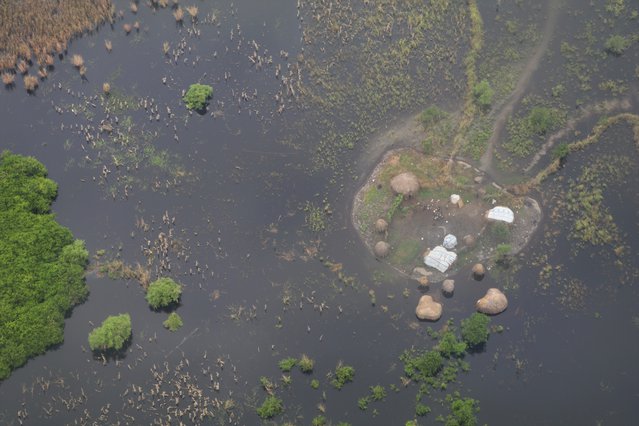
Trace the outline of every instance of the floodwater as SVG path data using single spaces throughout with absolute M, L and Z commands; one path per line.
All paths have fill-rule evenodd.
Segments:
M 153 11 L 141 4 L 137 15 L 130 14 L 127 2 L 117 2 L 125 17 L 71 43 L 69 54 L 82 54 L 88 67 L 84 81 L 65 59 L 31 97 L 19 87 L 0 91 L 1 148 L 40 159 L 61 189 L 53 208 L 58 220 L 86 243 L 91 254 L 105 249 L 104 259 L 119 257 L 127 264 L 146 263 L 144 249 L 154 247 L 161 232 L 177 243 L 165 258 L 153 251 L 151 273 L 171 276 L 185 285 L 179 309 L 185 327 L 172 334 L 161 326 L 167 314 L 150 311 L 138 283 L 88 274 L 89 299 L 75 308 L 66 323 L 64 344 L 30 361 L 0 384 L 0 424 L 177 424 L 175 412 L 202 397 L 151 403 L 158 372 L 167 371 L 157 389 L 173 395 L 198 389 L 211 400 L 235 400 L 235 408 L 213 418 L 223 424 L 261 424 L 253 409 L 266 395 L 258 383 L 262 375 L 279 382 L 278 360 L 304 353 L 315 359 L 315 372 L 309 376 L 293 371 L 291 385 L 277 390 L 286 408 L 277 423 L 310 424 L 313 417 L 323 412 L 333 422 L 379 425 L 403 424 L 414 417 L 415 385 L 402 387 L 400 354 L 409 347 L 429 348 L 432 344 L 424 323 L 416 324 L 413 312 L 420 293 L 415 282 L 399 277 L 369 254 L 350 223 L 351 199 L 370 170 L 365 145 L 344 153 L 343 170 L 317 170 L 313 161 L 316 134 L 307 105 L 299 103 L 275 74 L 277 64 L 296 85 L 298 55 L 304 55 L 303 29 L 296 1 L 199 1 L 199 24 L 176 26 L 169 10 Z M 436 329 L 449 318 L 462 319 L 473 313 L 474 302 L 490 287 L 508 285 L 509 309 L 492 320 L 506 331 L 492 334 L 484 351 L 467 357 L 472 369 L 449 388 L 480 401 L 479 422 L 494 425 L 531 424 L 633 424 L 638 414 L 639 320 L 637 281 L 639 242 L 639 167 L 631 129 L 622 126 L 606 134 L 601 143 L 569 159 L 559 177 L 539 193 L 545 211 L 551 211 L 565 181 L 580 174 L 581 168 L 602 152 L 634 155 L 626 181 L 608 186 L 605 200 L 628 245 L 624 268 L 616 268 L 595 249 L 586 249 L 573 256 L 566 230 L 546 217 L 530 245 L 516 262 L 521 268 L 511 277 L 491 273 L 481 282 L 471 281 L 468 268 L 458 273 L 456 295 L 451 299 L 440 298 L 437 285 L 429 293 L 444 301 L 444 315 Z M 108 315 L 126 312 L 132 316 L 133 339 L 124 357 L 104 363 L 88 351 L 87 333 Z M 576 278 L 589 288 L 579 309 L 568 309 L 558 301 L 561 288 L 539 289 L 539 268 L 531 260 L 548 249 L 547 234 L 558 231 L 548 263 L 563 265 L 562 276 Z M 195 81 L 213 85 L 215 91 L 206 114 L 187 113 L 181 102 L 182 90 Z M 123 122 L 128 115 L 133 126 L 120 126 L 122 148 L 101 148 L 84 137 L 87 125 L 95 136 L 101 120 L 114 121 Z M 322 209 L 327 201 L 330 205 L 326 231 L 312 232 L 305 220 L 307 202 Z M 326 376 L 341 361 L 356 368 L 355 380 L 337 392 Z M 101 86 L 109 80 L 115 99 L 131 98 L 131 106 L 107 113 L 102 103 Z M 356 402 L 378 383 L 387 387 L 388 396 L 362 412 Z M 437 415 L 448 413 L 440 403 L 445 393 L 434 393 L 427 403 L 434 411 L 419 422 L 432 425 Z M 343 275 L 355 277 L 356 285 L 346 285 L 319 258 L 343 264 Z M 125 36 L 121 24 L 138 20 L 141 30 Z M 257 50 L 259 57 L 273 59 L 259 68 L 248 58 Z M 151 155 L 166 152 L 162 167 L 151 166 Z M 393 110 L 388 121 L 420 110 Z M 309 387 L 312 377 L 321 381 L 318 391 Z M 105 52 L 104 39 L 113 41 L 113 52 Z M 136 145 L 149 155 L 130 154 Z M 164 40 L 170 43 L 168 56 L 161 51 Z M 114 155 L 129 166 L 116 167 Z M 582 123 L 586 134 L 594 123 Z M 135 225 L 143 218 L 148 230 Z

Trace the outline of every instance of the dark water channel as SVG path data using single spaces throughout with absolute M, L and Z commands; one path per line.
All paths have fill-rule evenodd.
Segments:
M 405 348 L 431 346 L 424 322 L 415 327 L 414 308 L 420 293 L 415 282 L 396 276 L 369 254 L 350 223 L 351 199 L 367 170 L 354 170 L 335 181 L 333 171 L 315 171 L 304 139 L 283 143 L 305 111 L 289 99 L 280 105 L 281 79 L 275 79 L 275 64 L 285 69 L 303 50 L 301 28 L 295 1 L 198 1 L 200 24 L 177 27 L 169 10 L 152 11 L 142 4 L 134 17 L 125 2 L 118 2 L 126 17 L 72 43 L 69 52 L 84 55 L 88 71 L 84 81 L 65 59 L 31 97 L 20 88 L 0 91 L 1 148 L 40 159 L 61 189 L 53 208 L 58 220 L 86 243 L 91 254 L 103 249 L 107 258 L 119 257 L 128 264 L 145 263 L 143 249 L 169 230 L 181 248 L 169 254 L 172 270 L 163 272 L 185 285 L 179 312 L 185 327 L 172 334 L 161 326 L 167 314 L 150 311 L 139 283 L 88 274 L 89 297 L 67 320 L 63 345 L 31 360 L 0 384 L 0 424 L 18 424 L 18 409 L 29 412 L 23 424 L 179 424 L 148 401 L 139 399 L 134 389 L 141 386 L 148 395 L 155 383 L 152 371 L 177 369 L 212 398 L 236 400 L 233 420 L 218 415 L 213 423 L 261 424 L 253 409 L 266 395 L 259 385 L 260 375 L 279 381 L 278 360 L 306 353 L 316 361 L 312 377 L 293 371 L 291 386 L 278 389 L 287 410 L 276 421 L 307 424 L 324 409 L 328 419 L 359 425 L 399 425 L 414 417 L 414 387 L 401 388 L 402 366 L 398 357 Z M 547 249 L 540 231 L 518 261 L 523 266 L 512 280 L 518 287 L 509 291 L 510 308 L 492 321 L 507 331 L 492 334 L 484 351 L 467 357 L 472 369 L 454 389 L 480 401 L 479 423 L 495 425 L 585 424 L 628 425 L 637 422 L 639 395 L 639 314 L 636 285 L 639 266 L 638 166 L 629 128 L 610 134 L 597 150 L 628 152 L 635 155 L 627 183 L 612 185 L 606 199 L 631 251 L 625 272 L 610 271 L 594 251 L 571 258 L 568 238 L 562 233 L 553 260 L 592 289 L 582 310 L 564 310 L 551 291 L 538 291 L 539 267 L 529 264 L 532 254 Z M 107 116 L 99 101 L 105 80 L 123 97 L 131 96 L 137 106 L 117 115 L 129 115 L 136 126 L 132 137 L 148 136 L 155 153 L 166 151 L 169 164 L 184 172 L 178 178 L 173 167 L 150 167 L 146 156 L 136 169 L 115 168 L 109 150 L 97 151 L 74 125 L 96 125 Z M 105 363 L 88 353 L 87 333 L 108 315 L 130 312 L 134 337 L 123 359 Z M 477 284 L 464 269 L 458 276 L 455 298 L 445 300 L 442 322 L 471 315 L 475 301 L 490 287 L 503 287 L 503 281 L 491 274 Z M 206 114 L 188 114 L 180 100 L 182 90 L 195 80 L 212 85 L 216 91 Z M 305 224 L 305 203 L 322 207 L 326 198 L 332 211 L 326 232 L 312 233 Z M 369 385 L 394 383 L 402 389 L 363 411 L 357 408 L 357 399 L 369 393 Z M 327 375 L 341 361 L 356 368 L 355 380 L 339 392 L 331 387 Z M 343 264 L 343 273 L 356 278 L 356 286 L 346 286 L 318 258 L 324 257 Z M 569 178 L 597 152 L 592 150 L 570 159 L 562 173 Z M 254 39 L 262 56 L 273 56 L 273 64 L 257 69 L 250 61 Z M 437 401 L 443 394 L 432 396 L 433 412 L 419 422 L 434 425 L 436 415 L 447 412 Z M 165 39 L 174 51 L 185 40 L 177 61 L 161 52 Z M 124 35 L 122 23 L 140 20 L 141 32 Z M 90 113 L 73 114 L 74 105 L 87 105 Z M 553 205 L 552 196 L 540 194 L 545 208 Z M 135 225 L 141 217 L 150 226 L 146 232 Z M 311 377 L 321 380 L 318 391 L 309 387 Z M 104 38 L 113 41 L 113 52 L 104 51 Z M 156 257 L 151 270 L 157 275 L 160 262 Z M 165 212 L 175 223 L 162 223 Z M 166 383 L 161 387 L 168 392 L 176 386 Z M 375 291 L 376 304 L 371 303 L 369 291 Z M 103 164 L 112 171 L 103 179 Z M 434 285 L 430 293 L 443 300 Z M 356 161 L 360 151 L 345 160 Z M 543 229 L 555 229 L 545 220 Z M 150 111 L 140 106 L 147 99 Z

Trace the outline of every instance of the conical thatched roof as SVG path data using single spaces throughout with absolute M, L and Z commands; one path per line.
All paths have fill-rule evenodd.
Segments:
M 413 195 L 419 191 L 420 187 L 417 177 L 413 173 L 409 172 L 405 172 L 396 176 L 391 179 L 390 184 L 392 189 L 395 193 L 400 194 L 407 196 Z

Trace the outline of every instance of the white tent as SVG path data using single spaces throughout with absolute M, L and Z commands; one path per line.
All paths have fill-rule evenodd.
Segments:
M 498 221 L 502 221 L 508 223 L 513 223 L 514 219 L 514 213 L 510 208 L 501 206 L 496 206 L 488 211 L 486 214 L 486 218 L 490 220 Z
M 429 252 L 424 258 L 424 262 L 427 266 L 432 267 L 438 270 L 443 273 L 454 263 L 457 257 L 456 253 L 447 250 L 441 246 L 437 246 Z
M 454 249 L 457 244 L 457 239 L 453 234 L 449 234 L 444 237 L 443 243 L 443 247 L 449 250 Z

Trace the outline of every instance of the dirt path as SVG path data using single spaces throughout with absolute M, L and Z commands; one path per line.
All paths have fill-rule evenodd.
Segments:
M 487 148 L 480 160 L 480 164 L 479 168 L 488 174 L 493 175 L 495 171 L 492 164 L 495 145 L 500 138 L 504 127 L 515 106 L 523 96 L 533 74 L 537 69 L 553 35 L 557 20 L 559 9 L 556 1 L 550 0 L 547 20 L 543 30 L 543 38 L 526 64 L 518 81 L 513 91 L 496 117 L 491 137 L 488 142 Z

